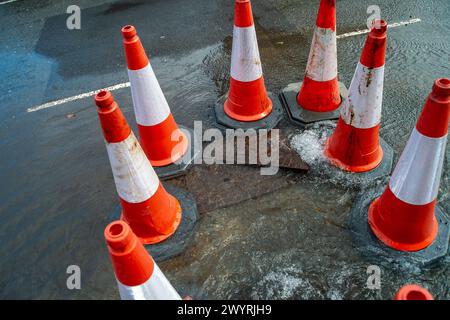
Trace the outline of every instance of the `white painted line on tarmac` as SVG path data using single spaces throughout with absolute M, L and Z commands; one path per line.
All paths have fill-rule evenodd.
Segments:
M 28 108 L 26 112 L 33 112 L 57 106 L 69 102 L 77 100 L 86 98 L 94 95 L 100 91 L 105 90 L 112 91 L 117 90 L 123 88 L 130 87 L 130 82 L 125 82 L 101 89 L 84 93 L 74 96 L 69 97 L 54 101 Z M 370 29 L 365 29 L 338 35 L 337 34 L 337 39 L 338 39 L 370 33 Z M 422 19 L 416 18 L 405 21 L 398 22 L 396 23 L 388 24 L 388 28 L 393 28 L 410 24 L 421 22 Z M 1 4 L 9 2 L 18 1 L 16 0 L 12 0 L 0 3 Z
M 19 1 L 17 0 L 7 0 L 9 1 L 4 1 L 0 2 L 0 5 L 2 5 L 14 2 Z
M 130 87 L 130 82 L 125 82 L 108 87 L 96 90 L 65 98 L 58 100 L 53 101 L 40 105 L 28 108 L 26 112 L 34 112 L 45 109 L 57 106 L 65 103 L 74 101 L 86 98 L 94 95 L 103 90 L 113 91 L 116 90 L 124 88 Z
M 362 29 L 364 30 L 360 30 L 343 34 L 339 35 L 337 35 L 337 39 L 340 39 L 348 37 L 360 35 L 369 33 L 371 31 L 368 29 Z M 393 28 L 410 24 L 421 22 L 421 19 L 417 18 L 415 18 L 407 21 L 403 21 L 396 23 L 388 24 L 388 28 Z

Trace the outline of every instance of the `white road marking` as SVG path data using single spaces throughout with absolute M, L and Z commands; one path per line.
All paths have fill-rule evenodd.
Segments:
M 6 1 L 0 2 L 0 5 L 2 5 L 14 2 L 19 1 L 17 0 L 10 0 Z
M 339 35 L 337 35 L 337 39 L 341 39 L 343 38 L 365 34 L 369 33 L 371 31 L 368 29 L 362 29 L 364 30 L 360 30 L 343 34 Z M 407 21 L 403 21 L 396 23 L 388 24 L 388 28 L 393 28 L 405 25 L 421 22 L 421 19 L 417 18 L 415 18 Z
M 65 98 L 58 100 L 53 101 L 40 105 L 28 108 L 26 112 L 33 112 L 53 107 L 69 102 L 89 97 L 94 95 L 100 91 L 105 90 L 112 91 L 128 87 L 130 87 L 130 82 L 125 82 L 101 89 L 84 93 L 78 95 Z M 388 28 L 393 28 L 410 24 L 421 22 L 422 19 L 416 18 L 405 21 L 398 22 L 396 23 L 388 24 Z M 360 35 L 369 33 L 370 31 L 369 29 L 365 29 L 338 35 L 337 34 L 337 39 Z M 0 5 L 10 2 L 16 1 L 18 0 L 11 0 L 4 2 L 0 2 Z
M 94 95 L 103 90 L 113 91 L 116 90 L 124 88 L 130 87 L 130 82 L 125 82 L 108 87 L 85 93 L 80 94 L 78 95 L 65 98 L 59 100 L 53 101 L 40 105 L 32 107 L 27 109 L 27 112 L 33 112 L 53 107 L 69 102 L 86 98 Z

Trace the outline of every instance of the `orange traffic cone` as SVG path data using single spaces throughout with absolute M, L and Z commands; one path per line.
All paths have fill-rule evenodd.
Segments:
M 116 187 L 122 208 L 122 217 L 131 227 L 133 231 L 144 244 L 151 244 L 160 242 L 172 235 L 180 224 L 182 211 L 178 200 L 166 191 L 144 153 L 110 92 L 101 90 L 95 97 L 95 101 L 103 133 Z
M 387 187 L 381 197 L 373 201 L 369 209 L 368 221 L 373 232 L 379 239 L 388 246 L 397 250 L 408 251 L 417 251 L 428 247 L 436 238 L 438 231 L 438 224 L 435 213 L 436 204 L 445 153 L 448 129 L 450 118 L 450 79 L 440 79 L 436 80 L 419 119 L 400 158 Z M 448 245 L 448 233 L 445 240 L 444 244 Z
M 189 146 L 189 142 L 186 136 L 178 127 L 173 117 L 165 97 L 160 87 L 141 42 L 137 34 L 134 26 L 128 25 L 122 28 L 123 41 L 128 69 L 128 74 L 131 85 L 132 99 L 142 147 L 153 167 L 160 167 L 169 165 L 180 159 L 186 152 Z
M 114 221 L 105 228 L 104 234 L 108 247 L 118 285 L 120 296 L 122 300 L 181 300 L 180 296 L 172 286 L 132 231 L 128 224 L 122 221 Z
M 281 109 L 277 100 L 271 99 L 266 91 L 257 40 L 253 18 L 250 0 L 236 0 L 231 63 L 230 84 L 228 95 L 223 105 L 216 107 L 216 113 L 218 122 L 230 127 L 241 128 L 272 128 L 277 124 L 280 118 Z
M 379 133 L 382 104 L 384 72 L 386 41 L 387 22 L 381 20 L 376 22 L 368 36 L 365 45 L 350 86 L 348 98 L 343 102 L 337 126 L 332 136 L 326 141 L 325 154 L 332 164 L 344 170 L 354 172 L 363 172 L 372 170 L 380 164 L 383 158 L 383 151 L 380 144 Z
M 323 112 L 332 111 L 338 108 L 341 102 L 337 77 L 337 57 L 336 34 L 336 15 L 335 0 L 321 0 L 311 47 L 304 80 L 299 92 L 297 99 L 298 104 L 302 107 L 307 110 L 318 112 Z
M 434 299 L 430 292 L 424 288 L 418 285 L 406 285 L 399 289 L 394 298 L 394 300 L 434 300 Z
M 347 90 L 344 84 L 338 81 L 336 27 L 336 0 L 321 0 L 319 8 L 304 78 L 303 82 L 290 84 L 282 90 L 281 97 L 292 121 L 305 125 L 319 121 L 336 119 L 340 116 L 337 110 L 347 95 Z

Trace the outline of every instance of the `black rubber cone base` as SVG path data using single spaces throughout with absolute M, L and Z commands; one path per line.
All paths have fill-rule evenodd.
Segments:
M 368 223 L 368 210 L 371 203 L 383 193 L 385 187 L 378 187 L 364 191 L 358 195 L 352 208 L 350 213 L 349 226 L 353 234 L 358 247 L 364 255 L 370 259 L 380 262 L 384 262 L 388 265 L 396 264 L 398 266 L 408 266 L 412 264 L 420 267 L 433 264 L 446 255 L 448 249 L 450 233 L 450 220 L 440 207 L 436 206 L 436 214 L 439 230 L 436 238 L 432 244 L 423 250 L 412 252 L 398 251 L 387 246 L 374 235 Z
M 165 183 L 164 187 L 170 194 L 177 198 L 181 206 L 182 211 L 181 222 L 174 234 L 160 243 L 148 245 L 144 246 L 156 262 L 167 260 L 182 253 L 187 247 L 191 241 L 195 232 L 197 222 L 199 218 L 196 202 L 192 194 L 185 190 Z M 116 220 L 120 219 L 122 210 L 119 204 L 114 213 L 111 219 Z
M 334 111 L 328 112 L 315 112 L 306 110 L 300 107 L 297 103 L 297 95 L 302 84 L 302 81 L 297 83 L 292 83 L 282 90 L 280 94 L 280 98 L 292 122 L 296 123 L 303 127 L 305 127 L 316 122 L 328 120 L 334 120 L 339 118 L 340 112 L 340 107 Z M 339 87 L 341 98 L 341 104 L 348 96 L 348 90 L 345 85 L 341 82 L 339 82 Z
M 185 155 L 174 163 L 166 166 L 160 167 L 153 167 L 158 176 L 160 180 L 166 180 L 174 178 L 185 175 L 190 166 L 194 163 L 194 159 L 198 156 L 201 150 L 195 150 L 193 141 L 194 135 L 193 130 L 189 128 L 182 126 L 178 127 L 186 133 L 187 130 L 189 133 L 188 137 L 189 143 L 187 151 Z
M 218 99 L 215 105 L 215 109 L 216 119 L 217 123 L 223 126 L 236 129 L 245 129 L 243 130 L 252 129 L 267 129 L 269 130 L 275 127 L 281 119 L 283 115 L 283 109 L 280 101 L 277 96 L 271 93 L 267 93 L 272 102 L 273 106 L 271 113 L 263 119 L 256 121 L 246 122 L 235 120 L 229 117 L 224 111 L 224 104 L 228 96 L 229 95 L 225 95 Z

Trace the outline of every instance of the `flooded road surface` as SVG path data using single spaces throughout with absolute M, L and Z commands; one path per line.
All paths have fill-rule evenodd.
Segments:
M 194 120 L 202 120 L 204 129 L 214 126 L 213 104 L 227 90 L 233 15 L 233 1 L 191 0 L 147 1 L 79 1 L 82 11 L 81 30 L 68 30 L 65 26 L 67 1 L 19 1 L 0 6 L 0 24 L 6 32 L 0 33 L 0 175 L 2 183 L 0 187 L 0 298 L 98 299 L 119 298 L 103 235 L 104 228 L 111 219 L 118 201 L 92 97 L 84 98 L 34 112 L 27 110 L 45 103 L 128 81 L 122 49 L 120 29 L 123 24 L 134 24 L 150 56 L 153 67 L 178 123 L 192 128 Z M 282 170 L 275 176 L 261 176 L 258 168 L 239 166 L 212 166 L 200 165 L 191 169 L 187 176 L 166 182 L 186 187 L 197 196 L 201 219 L 191 246 L 182 255 L 158 264 L 181 295 L 189 294 L 195 298 L 310 299 L 390 299 L 399 286 L 411 282 L 423 284 L 439 299 L 450 299 L 450 258 L 437 266 L 422 269 L 412 266 L 398 268 L 367 259 L 356 248 L 346 224 L 351 205 L 360 187 L 325 178 L 316 170 L 305 173 Z M 420 18 L 421 22 L 388 30 L 382 127 L 381 135 L 395 149 L 395 161 L 403 148 L 435 78 L 450 76 L 450 2 L 443 0 L 390 1 L 379 0 L 382 16 L 390 23 Z M 274 92 L 303 77 L 319 1 L 262 0 L 252 3 L 267 88 Z M 366 9 L 373 1 L 337 0 L 338 35 L 366 28 Z M 349 85 L 366 36 L 361 35 L 338 39 L 339 79 Z M 450 177 L 448 148 L 439 198 L 440 204 L 450 213 Z M 113 92 L 127 118 L 134 127 L 130 89 L 124 88 Z M 366 289 L 367 267 L 374 264 L 381 267 L 381 290 Z M 68 265 L 79 265 L 82 273 L 81 290 L 67 290 Z M 207 196 L 200 192 L 202 184 L 209 187 Z M 279 126 L 291 126 L 285 118 Z

